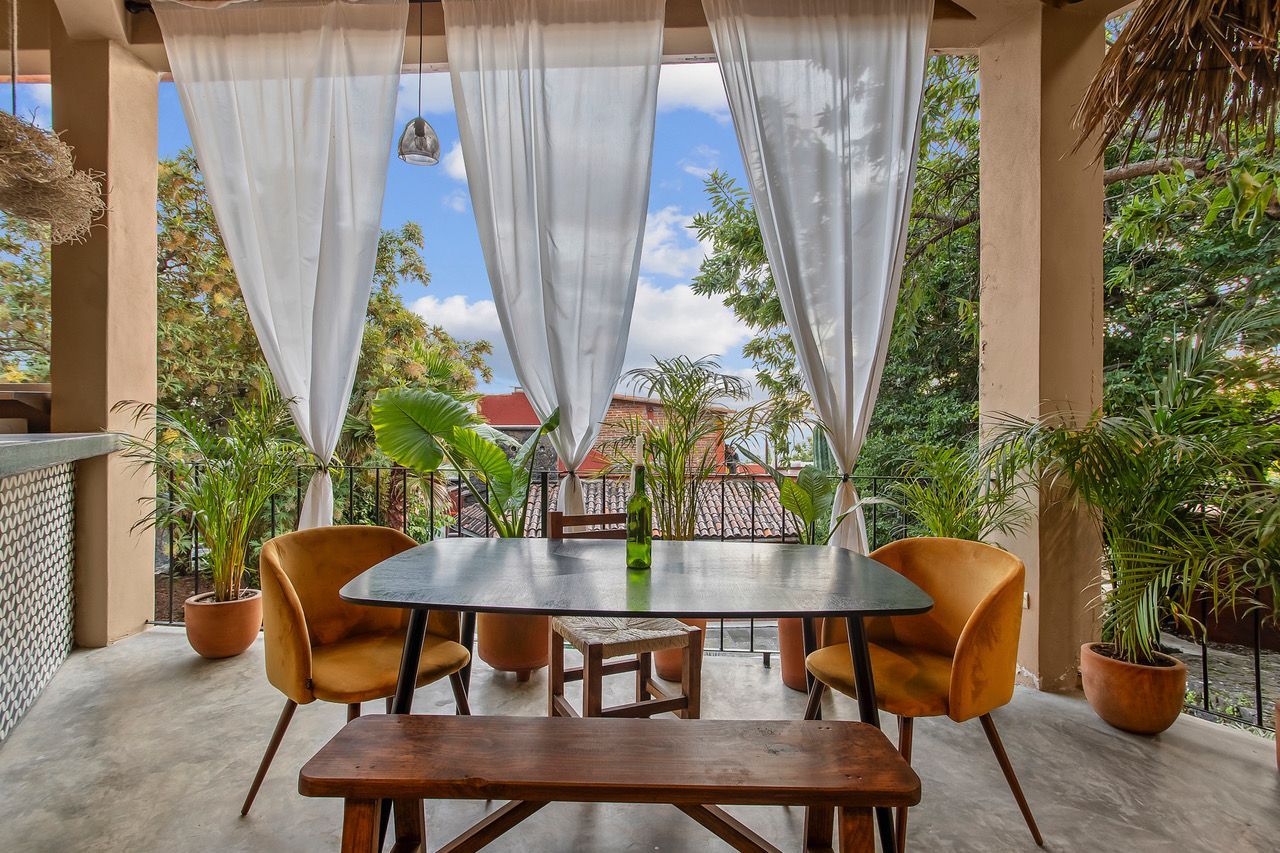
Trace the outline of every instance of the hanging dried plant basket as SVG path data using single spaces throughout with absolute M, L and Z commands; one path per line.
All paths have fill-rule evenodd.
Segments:
M 12 114 L 0 112 L 0 209 L 12 215 L 49 226 L 49 242 L 55 244 L 84 241 L 92 225 L 105 211 L 100 176 L 95 173 L 75 170 L 72 149 L 56 135 Z
M 1125 158 L 1140 139 L 1165 152 L 1174 147 L 1201 148 L 1224 133 L 1234 144 L 1243 126 L 1265 127 L 1267 149 L 1274 147 L 1280 84 L 1280 5 L 1274 0 L 1144 0 L 1128 20 L 1086 93 L 1075 119 L 1081 130 L 1081 145 L 1097 132 L 1101 150 L 1127 135 Z

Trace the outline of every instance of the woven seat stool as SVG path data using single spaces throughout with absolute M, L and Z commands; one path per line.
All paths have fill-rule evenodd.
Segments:
M 655 618 L 575 617 L 553 618 L 551 625 L 551 659 L 549 683 L 549 715 L 554 716 L 578 716 L 577 712 L 564 697 L 564 686 L 568 681 L 583 681 L 583 717 L 646 717 L 670 711 L 683 718 L 696 720 L 700 712 L 700 671 L 703 642 L 701 629 L 673 619 Z M 652 652 L 675 648 L 683 649 L 683 674 L 680 695 L 671 695 L 652 678 Z M 602 700 L 603 676 L 629 672 L 636 672 L 636 702 L 605 708 Z M 566 669 L 564 665 L 564 645 L 566 641 L 583 655 L 583 667 Z M 621 656 L 627 660 L 605 662 Z

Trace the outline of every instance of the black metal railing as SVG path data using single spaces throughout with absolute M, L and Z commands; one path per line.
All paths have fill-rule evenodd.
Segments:
M 491 536 L 490 519 L 470 497 L 460 476 L 437 473 L 421 475 L 397 466 L 334 466 L 329 469 L 335 480 L 335 524 L 377 524 L 397 528 L 421 542 L 441 536 Z M 1181 656 L 1189 667 L 1188 713 L 1258 730 L 1275 731 L 1272 706 L 1280 665 L 1280 653 L 1263 649 L 1263 613 L 1256 611 L 1245 617 L 1252 627 L 1252 641 L 1238 645 L 1187 639 Z M 715 475 L 701 486 L 698 538 L 797 542 L 797 520 L 778 505 L 776 485 L 767 477 L 749 474 Z M 200 563 L 203 550 L 197 537 L 187 542 L 170 528 L 157 531 L 156 624 L 182 625 L 182 600 L 210 588 Z M 712 652 L 763 654 L 765 663 L 778 651 L 776 620 L 716 620 L 708 625 L 706 648 Z M 306 483 L 315 467 L 299 466 L 293 488 L 272 498 L 264 522 L 264 539 L 295 529 Z M 890 504 L 871 502 L 864 508 L 870 548 L 919 532 L 912 520 Z M 559 474 L 550 470 L 535 473 L 526 515 L 526 536 L 544 536 L 548 512 L 554 505 Z M 584 490 L 587 512 L 622 511 L 629 488 L 623 477 L 585 479 Z M 854 477 L 861 498 L 880 498 L 896 477 Z M 258 563 L 254 552 L 249 565 Z
M 1269 650 L 1264 642 L 1264 623 L 1271 615 L 1269 611 L 1259 608 L 1237 618 L 1224 615 L 1212 620 L 1207 602 L 1202 602 L 1198 616 L 1202 624 L 1220 626 L 1227 620 L 1247 634 L 1246 642 L 1215 641 L 1210 630 L 1199 632 L 1194 638 L 1167 634 L 1164 643 L 1168 651 L 1183 660 L 1188 670 L 1188 684 L 1185 712 L 1199 717 L 1266 732 L 1277 732 L 1274 704 L 1280 693 L 1276 686 L 1280 678 L 1280 652 L 1273 643 Z
M 371 524 L 393 527 L 422 542 L 439 537 L 491 536 L 490 518 L 470 496 L 460 476 L 441 473 L 419 474 L 397 466 L 330 466 L 335 483 L 335 524 Z M 776 484 L 767 476 L 741 473 L 715 475 L 700 485 L 697 539 L 797 542 L 799 529 L 796 519 L 779 506 Z M 184 539 L 172 525 L 157 532 L 155 624 L 182 625 L 182 601 L 212 587 L 200 563 L 204 550 L 197 535 Z M 775 620 L 719 620 L 708 627 L 707 649 L 727 653 L 761 653 L 767 655 L 777 652 Z M 317 470 L 314 466 L 298 466 L 292 489 L 272 497 L 266 512 L 262 541 L 296 528 L 307 479 Z M 547 515 L 554 505 L 559 476 L 555 471 L 535 472 L 526 511 L 526 536 L 545 536 Z M 865 510 L 868 538 L 872 548 L 910 534 L 912 525 L 902 513 L 885 504 L 870 503 Z M 629 488 L 625 477 L 600 477 L 583 480 L 586 512 L 623 511 Z M 893 477 L 854 477 L 854 484 L 864 498 L 882 497 Z M 249 566 L 256 566 L 259 541 L 250 557 Z M 255 572 L 251 569 L 246 585 L 257 586 Z M 172 483 L 162 485 L 172 496 Z

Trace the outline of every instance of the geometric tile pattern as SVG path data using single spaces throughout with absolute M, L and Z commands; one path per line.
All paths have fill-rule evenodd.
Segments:
M 4 740 L 46 687 L 72 647 L 74 608 L 74 464 L 64 463 L 0 479 L 0 743 Z

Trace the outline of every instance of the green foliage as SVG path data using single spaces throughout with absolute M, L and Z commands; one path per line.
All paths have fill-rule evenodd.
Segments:
M 890 482 L 887 496 L 879 500 L 893 506 L 924 528 L 928 535 L 986 542 L 995 536 L 1013 534 L 1022 529 L 1032 508 L 1025 495 L 1026 484 L 1018 479 L 1016 468 L 1005 460 L 988 458 L 974 449 L 923 445 L 913 449 L 911 461 L 900 471 L 903 479 Z
M 626 375 L 639 394 L 657 398 L 662 404 L 661 415 L 653 420 L 633 416 L 608 424 L 608 432 L 616 437 L 601 444 L 614 472 L 629 470 L 637 437 L 643 436 L 648 489 L 653 503 L 655 523 L 664 539 L 693 540 L 705 481 L 718 469 L 717 448 L 752 430 L 757 409 L 749 408 L 737 413 L 723 403 L 747 398 L 747 384 L 738 377 L 721 373 L 721 365 L 713 355 L 695 359 L 679 356 L 669 359 L 655 359 L 654 367 L 634 369 Z
M 1167 368 L 1150 379 L 1152 389 L 1143 402 L 1124 414 L 1093 414 L 1083 419 L 1061 412 L 1034 420 L 1005 418 L 987 452 L 995 458 L 1021 459 L 1047 488 L 1096 515 L 1106 553 L 1101 588 L 1105 639 L 1128 662 L 1150 662 L 1158 646 L 1161 627 L 1171 617 L 1198 631 L 1192 607 L 1203 595 L 1216 610 L 1235 603 L 1244 585 L 1266 581 L 1280 555 L 1270 522 L 1276 517 L 1276 464 L 1280 426 L 1268 411 L 1259 412 L 1237 389 L 1252 382 L 1280 388 L 1280 366 L 1272 360 L 1261 373 L 1238 352 L 1249 349 L 1274 349 L 1280 342 L 1280 308 L 1262 306 L 1213 316 L 1173 343 Z
M 50 253 L 40 234 L 41 227 L 5 214 L 0 214 L 0 382 L 47 382 L 49 378 L 50 336 Z
M 909 441 L 956 445 L 976 436 L 977 398 L 977 230 L 978 180 L 977 63 L 974 57 L 941 56 L 930 59 L 916 184 L 900 298 L 877 404 L 856 472 L 863 475 L 887 475 L 897 468 L 909 451 Z M 695 216 L 692 226 L 699 239 L 713 248 L 691 285 L 696 293 L 720 298 L 755 334 L 742 348 L 756 369 L 756 380 L 770 400 L 765 427 L 781 458 L 790 458 L 793 427 L 807 417 L 811 404 L 796 366 L 794 349 L 774 286 L 757 221 L 746 191 L 718 171 L 706 179 L 709 210 Z
M 519 537 L 524 535 L 528 499 L 537 444 L 544 435 L 557 428 L 559 421 L 558 409 L 509 457 L 503 446 L 511 440 L 480 422 L 460 401 L 443 392 L 391 387 L 379 393 L 372 406 L 371 418 L 378 448 L 396 463 L 427 475 L 447 463 L 466 486 L 473 499 L 484 509 L 498 535 L 502 537 Z
M 811 464 L 802 467 L 793 478 L 744 449 L 742 453 L 765 469 L 777 485 L 780 505 L 796 519 L 797 539 L 801 544 L 827 544 L 832 534 L 850 514 L 846 512 L 832 527 L 831 517 L 835 494 L 835 479 L 831 473 Z
M 164 485 L 150 501 L 151 507 L 139 527 L 170 526 L 175 536 L 188 537 L 197 532 L 208 553 L 205 562 L 212 576 L 216 601 L 239 599 L 251 546 L 263 531 L 270 500 L 293 485 L 295 467 L 304 457 L 305 448 L 295 440 L 288 406 L 267 377 L 247 400 L 231 400 L 227 417 L 213 423 L 192 409 L 173 410 L 141 403 L 123 403 L 115 408 L 132 412 L 136 424 L 154 420 L 142 437 L 126 436 L 124 456 L 139 467 L 150 469 Z

